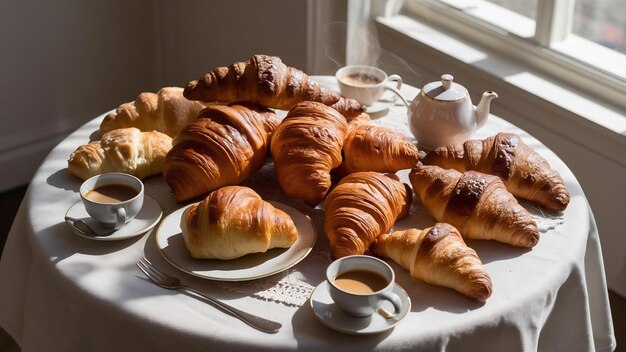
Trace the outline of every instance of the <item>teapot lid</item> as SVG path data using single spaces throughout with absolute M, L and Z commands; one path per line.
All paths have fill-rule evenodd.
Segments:
M 449 74 L 445 74 L 441 76 L 441 81 L 431 82 L 425 85 L 423 89 L 424 93 L 434 99 L 444 101 L 452 101 L 460 99 L 465 97 L 468 93 L 467 89 L 461 85 L 457 83 L 453 82 L 454 77 Z

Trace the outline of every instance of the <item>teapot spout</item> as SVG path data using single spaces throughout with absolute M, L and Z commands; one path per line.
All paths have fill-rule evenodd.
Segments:
M 497 92 L 489 91 L 484 92 L 480 101 L 475 110 L 476 128 L 482 127 L 485 123 L 489 114 L 491 101 L 495 98 L 498 98 Z

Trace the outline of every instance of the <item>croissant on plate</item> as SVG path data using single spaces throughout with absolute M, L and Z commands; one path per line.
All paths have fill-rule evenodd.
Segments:
M 350 255 L 364 254 L 374 240 L 380 235 L 388 231 L 398 219 L 408 214 L 412 198 L 410 188 L 405 184 L 399 181 L 395 175 L 391 176 L 374 172 L 355 172 L 343 178 L 327 197 L 324 204 L 324 231 L 330 243 L 331 253 L 334 258 L 338 258 Z
M 202 259 L 220 259 L 224 260 L 237 258 L 252 253 L 261 253 L 273 248 L 288 248 L 298 239 L 298 232 L 290 216 L 263 199 L 254 191 L 248 187 L 236 186 L 226 186 L 210 193 L 205 199 L 186 208 L 181 218 L 181 229 L 186 247 L 193 258 Z
M 471 248 L 467 246 L 457 229 L 448 223 L 438 223 L 431 227 L 423 230 L 413 229 L 382 234 L 374 241 L 370 248 L 373 254 L 380 257 L 389 258 L 404 268 L 409 270 L 411 277 L 435 285 L 451 288 L 476 301 L 485 302 L 492 294 L 492 282 L 476 252 Z
M 156 93 L 146 92 L 141 93 L 134 102 L 125 103 L 119 106 L 116 111 L 108 114 L 101 123 L 100 128 L 100 133 L 103 134 L 112 130 L 120 128 L 135 127 L 142 131 L 150 131 L 155 130 L 166 134 L 173 138 L 185 126 L 196 119 L 201 111 L 206 105 L 200 102 L 188 100 L 183 95 L 183 88 L 177 87 L 164 87 Z
M 301 199 L 310 206 L 315 206 L 324 198 L 331 185 L 330 171 L 341 164 L 341 152 L 347 128 L 347 123 L 344 117 L 337 111 L 321 103 L 307 101 L 295 105 L 276 129 L 271 142 L 271 151 L 274 162 L 275 173 L 281 189 L 288 195 L 295 198 Z
M 539 233 L 537 225 L 528 211 L 519 204 L 514 196 L 507 191 L 502 181 L 496 176 L 470 171 L 463 173 L 453 169 L 444 169 L 437 166 L 427 166 L 419 164 L 409 174 L 410 181 L 414 192 L 431 215 L 439 222 L 445 222 L 455 226 L 465 239 L 490 239 L 520 247 L 533 247 L 539 241 Z
M 495 175 L 500 177 L 509 191 L 516 196 L 533 201 L 549 210 L 556 211 L 563 211 L 567 206 L 570 199 L 569 193 L 559 173 L 550 167 L 548 162 L 529 146 L 524 143 L 520 137 L 512 133 L 501 132 L 494 136 L 481 140 L 469 140 L 460 145 L 452 145 L 438 148 L 428 153 L 422 161 L 425 164 L 437 165 L 444 168 L 453 168 L 462 172 L 472 170 Z
M 198 120 L 187 125 L 173 141 L 173 147 L 166 156 L 163 168 L 165 180 L 175 193 L 176 202 L 185 202 L 226 185 L 235 185 L 245 180 L 264 165 L 271 136 L 279 121 L 272 110 L 249 104 L 235 104 L 230 106 L 218 105 L 209 106 L 200 113 Z
M 359 171 L 373 171 L 385 173 L 394 173 L 399 170 L 411 168 L 416 165 L 419 159 L 417 147 L 408 141 L 402 133 L 396 132 L 388 128 L 370 123 L 361 121 L 349 122 L 348 133 L 344 141 L 343 151 L 344 159 L 337 172 L 340 176 Z
M 162 172 L 165 156 L 172 146 L 172 139 L 167 135 L 157 131 L 143 132 L 136 128 L 122 128 L 104 134 L 101 139 L 78 147 L 70 156 L 68 162 L 68 168 L 69 172 L 84 180 L 96 175 L 107 172 L 121 172 L 130 174 L 142 179 Z
M 289 110 L 296 104 L 303 101 L 316 101 L 335 108 L 343 114 L 354 115 L 365 111 L 365 106 L 352 99 L 344 99 L 335 91 L 316 82 L 303 72 L 295 68 L 285 65 L 279 57 L 264 55 L 255 55 L 244 62 L 236 62 L 228 67 L 218 67 L 207 73 L 199 79 L 189 82 L 185 88 L 184 95 L 187 99 L 208 102 L 215 102 L 230 103 L 240 101 L 247 101 L 256 103 L 269 108 Z

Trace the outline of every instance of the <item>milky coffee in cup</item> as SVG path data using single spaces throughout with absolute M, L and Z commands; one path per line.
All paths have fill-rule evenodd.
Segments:
M 408 105 L 408 103 L 399 90 L 402 85 L 402 80 L 400 76 L 394 74 L 389 76 L 383 71 L 373 66 L 359 65 L 346 66 L 338 70 L 335 75 L 341 94 L 346 97 L 354 99 L 367 106 L 371 105 L 378 101 L 386 90 L 391 90 L 397 95 Z M 395 87 L 388 85 L 389 82 L 397 82 Z
M 128 174 L 111 172 L 94 176 L 84 182 L 80 188 L 80 192 L 81 200 L 89 216 L 96 220 L 104 226 L 116 229 L 120 229 L 123 225 L 133 219 L 139 212 L 143 206 L 144 194 L 144 186 L 140 179 Z
M 326 274 L 330 296 L 337 305 L 349 315 L 360 317 L 370 316 L 377 311 L 383 300 L 391 301 L 395 309 L 395 315 L 400 312 L 403 304 L 401 298 L 394 292 L 395 282 L 395 275 L 392 268 L 385 262 L 377 258 L 365 255 L 353 255 L 337 259 L 328 266 Z

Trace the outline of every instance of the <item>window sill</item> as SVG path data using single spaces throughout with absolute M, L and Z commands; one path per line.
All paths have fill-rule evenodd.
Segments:
M 471 82 L 467 83 L 470 93 L 485 88 L 503 92 L 500 99 L 514 115 L 516 111 L 525 119 L 535 119 L 532 122 L 589 148 L 626 167 L 626 156 L 623 152 L 626 148 L 626 111 L 601 103 L 598 99 L 584 94 L 571 87 L 566 86 L 530 69 L 492 52 L 467 43 L 431 26 L 405 16 L 398 15 L 389 17 L 377 17 L 376 24 L 383 44 L 390 47 L 385 49 L 395 51 L 408 60 L 410 65 L 444 65 L 444 63 L 425 63 L 422 55 L 416 57 L 415 52 L 425 51 L 443 60 L 450 67 L 441 68 L 451 73 L 455 71 L 462 72 L 468 76 L 468 82 L 473 75 L 477 84 L 473 88 Z M 537 109 L 537 117 L 532 114 L 532 109 Z

